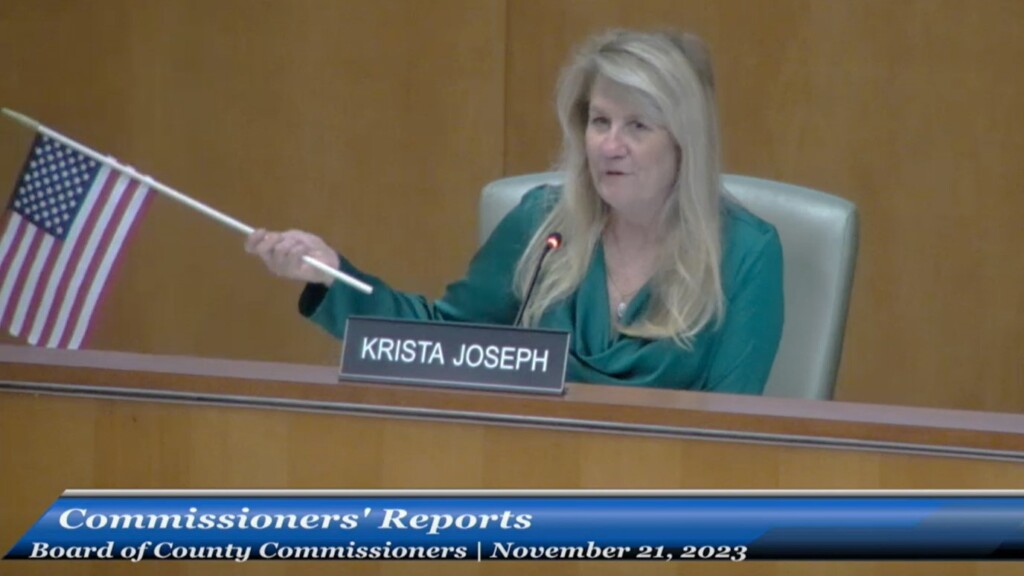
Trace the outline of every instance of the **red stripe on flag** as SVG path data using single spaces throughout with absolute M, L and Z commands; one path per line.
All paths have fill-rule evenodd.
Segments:
M 62 276 L 55 293 L 58 297 L 49 311 L 44 328 L 41 332 L 39 342 L 46 346 L 58 324 L 63 303 L 60 298 L 66 296 L 88 240 L 96 226 L 103 209 L 118 178 L 117 174 L 112 171 L 108 173 L 106 182 L 100 184 L 103 188 L 95 193 L 99 194 L 91 211 L 78 234 L 68 238 L 66 242 L 71 242 L 72 252 L 65 267 L 61 272 Z
M 37 229 L 35 234 L 31 239 L 26 256 L 18 273 L 15 281 L 14 288 L 10 294 L 3 316 L 0 320 L 0 327 L 8 328 L 14 315 L 19 300 L 31 271 L 32 265 L 32 256 L 37 250 L 45 234 L 42 230 Z
M 30 334 L 35 324 L 36 316 L 38 314 L 48 286 L 52 278 L 60 253 L 63 248 L 63 242 L 55 238 L 40 275 L 40 279 L 33 294 L 25 316 L 21 332 L 23 334 Z
M 126 185 L 102 233 L 101 238 L 96 247 L 96 251 L 88 267 L 80 289 L 76 295 L 74 304 L 63 334 L 56 345 L 63 348 L 70 344 L 81 314 L 84 303 L 92 289 L 95 278 L 107 253 L 111 248 L 111 241 L 131 201 L 134 191 L 138 187 L 138 183 L 133 180 Z M 100 289 L 106 290 L 106 282 Z
M 135 214 L 132 216 L 132 220 L 124 236 L 121 247 L 128 245 L 138 226 L 144 217 L 155 195 L 150 193 L 152 190 L 146 187 L 144 191 L 145 195 Z M 122 258 L 115 258 L 108 275 L 106 282 L 110 284 L 119 273 L 123 260 Z M 90 321 L 85 330 L 81 341 L 83 348 L 89 340 L 94 323 Z M 94 316 L 104 302 L 107 292 L 105 286 L 94 306 Z
M 19 221 L 15 223 L 11 222 L 13 215 L 8 211 L 8 221 L 3 228 L 6 232 L 7 226 L 18 226 L 18 229 L 14 230 L 12 241 L 6 252 L 0 255 L 0 286 L 2 286 L 4 277 L 6 278 L 16 253 L 24 234 L 26 224 L 23 218 L 19 218 Z
M 29 230 L 29 226 L 23 218 L 19 218 L 17 222 L 10 222 L 9 224 L 14 227 L 10 242 L 4 254 L 0 255 L 1 260 L 0 263 L 0 295 L 2 295 L 3 287 L 12 273 L 14 263 L 16 259 L 19 248 L 25 241 L 25 237 Z M 5 307 L 5 312 L 4 316 L 6 316 L 6 309 L 13 305 L 13 298 L 15 286 L 11 284 L 11 290 L 7 299 L 1 304 Z M 7 325 L 3 322 L 3 318 L 0 316 L 0 329 L 8 329 Z

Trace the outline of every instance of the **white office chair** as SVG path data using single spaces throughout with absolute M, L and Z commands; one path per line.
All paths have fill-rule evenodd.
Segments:
M 735 175 L 724 175 L 723 183 L 728 192 L 751 211 L 776 227 L 783 247 L 785 318 L 781 343 L 764 394 L 771 396 L 828 399 L 832 397 L 841 351 L 858 245 L 858 223 L 856 206 L 847 200 L 807 188 L 769 180 Z M 563 176 L 555 171 L 505 178 L 490 183 L 483 189 L 479 212 L 479 241 L 484 242 L 503 217 L 515 206 L 526 191 L 545 183 L 560 183 Z

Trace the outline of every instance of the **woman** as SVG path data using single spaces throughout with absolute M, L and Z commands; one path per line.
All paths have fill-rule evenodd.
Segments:
M 576 381 L 756 394 L 763 391 L 781 336 L 783 314 L 781 246 L 774 228 L 743 209 L 723 192 L 720 181 L 717 127 L 710 62 L 701 42 L 693 36 L 611 30 L 588 41 L 561 74 L 556 104 L 563 135 L 562 167 L 565 185 L 529 191 L 475 256 L 464 278 L 450 285 L 442 298 L 433 304 L 421 297 L 392 290 L 379 280 L 358 271 L 320 239 L 304 232 L 268 233 L 260 230 L 248 237 L 247 250 L 261 256 L 273 273 L 309 283 L 300 298 L 300 312 L 340 338 L 349 314 L 512 324 L 548 234 L 559 231 L 565 246 L 548 256 L 522 318 L 524 325 L 569 331 L 572 335 L 567 380 Z M 304 254 L 368 281 L 376 289 L 372 297 L 359 294 L 300 261 Z

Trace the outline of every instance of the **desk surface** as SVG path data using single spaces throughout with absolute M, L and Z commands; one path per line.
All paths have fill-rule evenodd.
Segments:
M 193 402 L 254 407 L 380 415 L 678 437 L 921 454 L 1024 462 L 1024 415 L 826 401 L 744 396 L 570 383 L 563 397 L 338 382 L 336 367 L 110 352 L 53 350 L 16 346 L 0 346 L 0 364 L 4 364 L 0 390 L 85 396 Z
M 563 398 L 336 382 L 335 368 L 101 352 L 71 352 L 0 346 L 0 450 L 4 455 L 4 473 L 0 477 L 0 545 L 12 545 L 64 488 L 172 488 L 287 489 L 344 488 L 623 489 L 1004 489 L 1024 486 L 1024 416 L 960 411 L 738 396 L 572 384 Z M 947 576 L 1020 574 L 1019 566 L 1009 563 L 798 563 L 780 562 L 741 566 L 674 564 L 644 565 L 644 574 L 811 574 L 904 576 L 911 573 Z M 72 573 L 98 575 L 137 573 L 138 567 L 124 563 L 5 563 L 1 571 L 22 574 Z M 636 571 L 636 565 L 547 562 L 524 571 L 557 574 L 616 574 Z M 143 570 L 169 574 L 240 574 L 253 568 L 219 563 L 163 563 Z M 445 564 L 443 572 L 461 575 L 523 573 L 524 564 Z M 321 574 L 323 563 L 270 564 L 261 573 Z M 353 574 L 388 574 L 397 568 L 370 563 L 345 566 Z M 436 564 L 402 564 L 402 572 L 433 574 Z

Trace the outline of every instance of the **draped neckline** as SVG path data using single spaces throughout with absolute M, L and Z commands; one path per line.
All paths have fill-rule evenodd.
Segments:
M 585 339 L 577 344 L 577 353 L 597 359 L 605 354 L 617 355 L 623 346 L 636 344 L 635 339 L 622 338 L 615 325 L 612 308 L 612 298 L 608 288 L 607 275 L 608 271 L 603 244 L 599 242 L 595 246 L 592 261 L 577 293 L 574 313 L 575 335 L 586 335 Z M 620 321 L 623 326 L 634 322 L 640 317 L 647 305 L 650 298 L 649 282 L 643 285 L 626 304 L 625 310 Z

